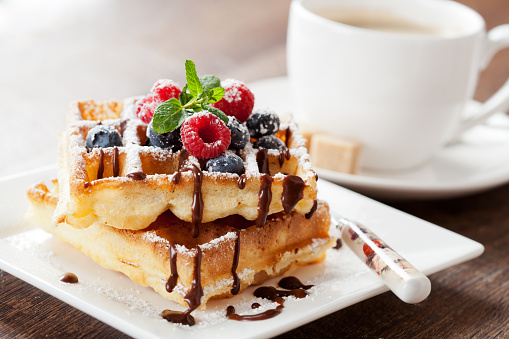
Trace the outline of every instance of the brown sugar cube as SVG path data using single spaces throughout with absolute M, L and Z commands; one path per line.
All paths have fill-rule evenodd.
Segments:
M 314 166 L 320 168 L 346 173 L 355 174 L 357 170 L 359 155 L 362 147 L 361 143 L 350 139 L 336 137 L 325 134 L 319 133 L 312 136 L 310 148 L 310 155 Z

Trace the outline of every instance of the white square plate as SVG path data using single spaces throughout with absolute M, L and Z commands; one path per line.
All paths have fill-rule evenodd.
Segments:
M 258 313 L 274 306 L 271 302 L 253 297 L 253 287 L 231 299 L 210 302 L 205 310 L 198 310 L 193 313 L 198 323 L 192 327 L 170 324 L 160 317 L 160 312 L 165 309 L 185 310 L 185 308 L 166 300 L 149 288 L 140 287 L 120 273 L 104 269 L 76 249 L 26 222 L 23 217 L 28 205 L 25 193 L 28 187 L 39 181 L 48 181 L 56 176 L 56 167 L 52 166 L 0 179 L 0 268 L 131 336 L 147 338 L 184 338 L 196 337 L 219 338 L 251 338 L 275 336 L 388 290 L 375 274 L 371 272 L 344 246 L 339 250 L 330 250 L 325 262 L 300 268 L 292 273 L 306 284 L 314 284 L 307 299 L 287 299 L 283 312 L 277 317 L 259 322 L 239 322 L 226 319 L 225 310 L 228 305 L 234 305 L 239 314 Z M 481 244 L 323 180 L 319 180 L 320 198 L 326 200 L 336 212 L 348 218 L 365 224 L 419 269 L 428 275 L 479 256 L 485 250 Z M 74 272 L 79 278 L 79 284 L 63 284 L 58 279 L 64 272 Z M 252 311 L 250 305 L 255 301 L 262 304 L 261 308 Z M 264 284 L 275 286 L 280 279 L 273 279 Z

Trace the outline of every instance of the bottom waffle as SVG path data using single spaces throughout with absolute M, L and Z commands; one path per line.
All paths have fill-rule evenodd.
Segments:
M 146 229 L 135 231 L 118 229 L 97 223 L 86 229 L 78 229 L 64 223 L 54 227 L 51 220 L 59 198 L 43 184 L 38 184 L 27 192 L 30 204 L 27 217 L 41 228 L 76 247 L 103 267 L 122 272 L 139 285 L 151 287 L 165 298 L 192 307 L 190 300 L 198 295 L 196 304 L 203 308 L 209 299 L 232 296 L 254 284 L 260 284 L 297 266 L 322 261 L 325 257 L 325 251 L 335 245 L 335 240 L 329 236 L 330 217 L 327 203 L 319 202 L 315 214 L 308 219 L 305 215 L 295 213 L 271 215 L 263 227 L 254 227 L 254 222 L 235 216 L 229 217 L 200 225 L 199 237 L 191 238 L 191 224 L 180 220 L 167 211 Z M 196 289 L 203 289 L 198 294 Z

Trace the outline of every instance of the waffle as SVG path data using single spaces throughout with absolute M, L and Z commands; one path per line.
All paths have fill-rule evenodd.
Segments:
M 255 220 L 258 226 L 264 225 L 267 215 L 284 211 L 290 213 L 288 200 L 293 200 L 283 192 L 292 190 L 292 183 L 303 183 L 302 197 L 292 210 L 303 215 L 311 210 L 316 200 L 316 175 L 311 166 L 304 140 L 299 133 L 295 123 L 290 120 L 282 122 L 278 135 L 289 148 L 285 151 L 269 150 L 259 151 L 253 148 L 251 142 L 237 154 L 244 160 L 245 175 L 203 171 L 204 162 L 190 155 L 184 150 L 176 152 L 155 147 L 145 146 L 147 125 L 135 117 L 135 97 L 121 102 L 113 101 L 99 104 L 91 100 L 72 103 L 68 117 L 67 131 L 60 136 L 59 177 L 60 185 L 60 198 L 53 220 L 54 224 L 65 223 L 78 228 L 85 228 L 98 223 L 122 229 L 138 230 L 146 228 L 168 209 L 181 220 L 197 225 L 232 215 L 239 215 L 249 220 Z M 88 131 L 99 123 L 115 127 L 122 136 L 122 146 L 87 151 L 85 141 Z M 200 201 L 200 195 L 204 204 L 193 207 L 193 201 Z M 198 207 L 203 207 L 201 214 Z
M 262 227 L 254 227 L 254 222 L 238 217 L 230 217 L 199 225 L 200 230 L 198 238 L 189 237 L 189 224 L 178 219 L 169 211 L 162 214 L 145 230 L 128 230 L 111 227 L 99 222 L 83 229 L 76 228 L 66 223 L 54 225 L 51 220 L 58 201 L 57 193 L 52 192 L 43 184 L 38 184 L 27 191 L 30 204 L 28 215 L 29 219 L 42 228 L 74 246 L 104 267 L 122 272 L 136 283 L 145 286 L 149 286 L 166 298 L 186 306 L 186 296 L 192 288 L 199 247 L 201 254 L 200 268 L 203 293 L 201 304 L 202 309 L 209 299 L 231 296 L 235 282 L 233 272 L 238 276 L 238 291 L 242 291 L 250 285 L 259 284 L 271 277 L 276 276 L 299 265 L 322 261 L 325 257 L 325 251 L 336 243 L 329 235 L 330 217 L 327 204 L 319 201 L 315 214 L 309 218 L 294 211 L 289 214 L 279 213 L 268 216 L 266 224 Z M 172 245 L 176 253 L 176 270 L 178 277 L 171 293 L 167 292 L 166 285 L 173 272 L 171 251 Z M 238 265 L 234 270 L 236 253 L 238 253 Z

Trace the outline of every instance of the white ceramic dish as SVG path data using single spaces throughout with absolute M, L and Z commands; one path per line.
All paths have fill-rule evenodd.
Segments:
M 305 283 L 316 285 L 310 290 L 311 295 L 304 299 L 286 301 L 284 311 L 277 317 L 261 322 L 239 322 L 225 319 L 226 305 L 234 305 L 239 313 L 258 312 L 273 306 L 254 297 L 252 288 L 229 300 L 211 302 L 206 310 L 193 313 L 198 323 L 193 327 L 173 325 L 162 319 L 158 313 L 167 308 L 184 310 L 184 308 L 164 299 L 149 288 L 138 287 L 122 274 L 104 269 L 71 246 L 28 224 L 23 218 L 27 205 L 25 193 L 27 187 L 42 180 L 47 181 L 55 176 L 56 167 L 52 166 L 18 175 L 0 179 L 0 268 L 10 273 L 131 336 L 147 338 L 192 338 L 196 337 L 219 338 L 254 338 L 274 336 L 388 290 L 382 282 L 344 246 L 338 251 L 332 249 L 324 263 L 304 267 L 292 273 Z M 323 180 L 319 180 L 320 198 L 328 200 L 337 213 L 367 225 L 397 251 L 427 275 L 478 256 L 484 251 L 481 244 Z M 74 285 L 59 282 L 59 276 L 65 272 L 74 272 L 79 278 L 79 283 Z M 251 310 L 250 305 L 255 300 L 263 305 L 261 309 Z M 275 286 L 279 279 L 273 279 L 266 284 Z
M 369 170 L 361 168 L 358 174 L 354 175 L 330 171 L 317 168 L 319 176 L 370 197 L 386 199 L 421 199 L 450 198 L 480 192 L 509 182 L 509 150 L 509 117 L 502 113 L 498 113 L 487 121 L 485 125 L 478 126 L 465 133 L 457 142 L 444 148 L 425 164 L 410 170 L 389 172 Z M 255 95 L 256 106 L 269 106 L 280 112 L 293 112 L 290 88 L 287 77 L 281 77 L 262 80 L 248 85 Z M 478 103 L 472 102 L 470 106 L 475 107 Z M 297 122 L 300 117 L 296 116 Z

